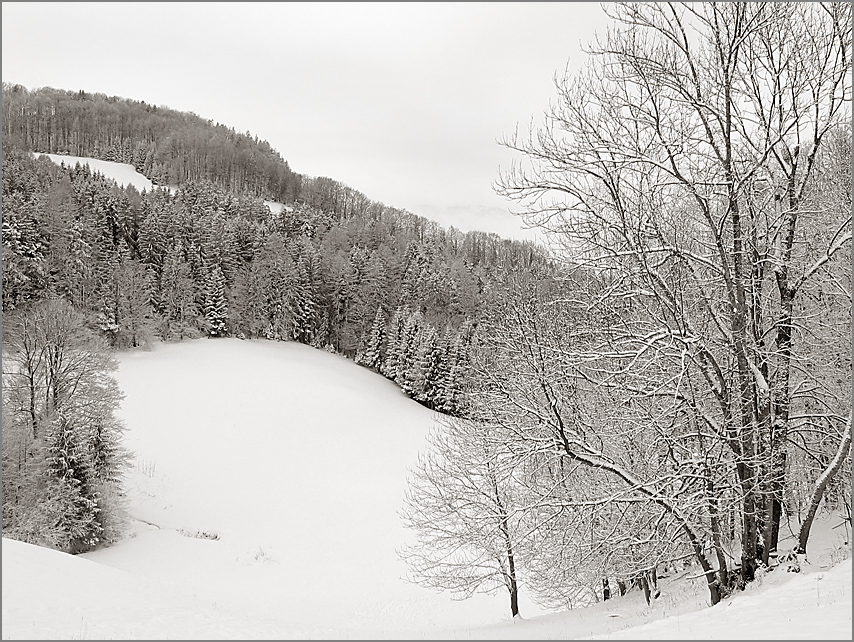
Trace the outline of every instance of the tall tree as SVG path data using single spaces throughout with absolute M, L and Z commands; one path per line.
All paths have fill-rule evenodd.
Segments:
M 378 371 L 382 362 L 386 328 L 386 317 L 381 305 L 377 310 L 370 332 L 367 343 L 363 351 L 357 355 L 356 362 L 369 368 Z
M 162 319 L 160 330 L 160 337 L 164 340 L 175 338 L 180 340 L 186 337 L 194 336 L 194 327 L 197 314 L 194 295 L 195 287 L 189 264 L 184 260 L 182 243 L 180 241 L 169 249 L 165 257 L 161 274 L 157 300 Z
M 205 284 L 204 295 L 204 314 L 210 336 L 227 336 L 228 307 L 225 292 L 225 279 L 219 266 L 213 266 L 209 271 Z

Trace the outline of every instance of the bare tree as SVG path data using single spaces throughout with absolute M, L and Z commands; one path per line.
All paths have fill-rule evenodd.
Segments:
M 510 287 L 508 295 L 492 307 L 493 316 L 481 323 L 481 344 L 475 360 L 477 394 L 471 394 L 471 414 L 501 429 L 496 432 L 517 472 L 514 478 L 524 486 L 522 511 L 536 551 L 532 558 L 534 585 L 542 600 L 550 605 L 581 603 L 580 587 L 587 586 L 592 594 L 604 576 L 629 578 L 646 572 L 660 564 L 692 554 L 701 565 L 714 604 L 723 591 L 704 544 L 715 537 L 708 524 L 715 522 L 707 487 L 717 473 L 719 454 L 686 420 L 681 400 L 666 403 L 656 389 L 644 384 L 668 376 L 654 354 L 639 376 L 625 367 L 627 361 L 638 362 L 637 354 L 620 354 L 625 327 L 632 317 L 625 309 L 615 328 L 611 309 L 591 309 L 583 298 L 608 285 L 596 278 L 561 285 L 531 274 Z M 600 386 L 606 370 L 614 379 Z
M 743 580 L 752 580 L 757 563 L 776 547 L 795 408 L 800 415 L 807 398 L 817 399 L 793 373 L 810 349 L 796 338 L 811 319 L 796 313 L 809 285 L 851 245 L 851 213 L 808 200 L 821 148 L 850 116 L 850 5 L 793 3 L 621 3 L 605 9 L 617 24 L 591 51 L 591 62 L 585 73 L 558 81 L 559 98 L 540 130 L 504 141 L 527 158 L 500 178 L 497 191 L 524 204 L 528 219 L 549 231 L 569 264 L 597 273 L 607 285 L 595 294 L 588 307 L 612 311 L 611 358 L 607 367 L 587 368 L 587 378 L 596 385 L 626 390 L 637 399 L 673 400 L 682 432 L 695 432 L 711 452 L 726 452 L 726 458 L 706 480 L 737 493 Z M 719 538 L 721 511 L 708 505 L 711 534 Z M 606 412 L 612 421 L 624 421 L 617 405 Z M 643 481 L 622 474 L 634 486 Z
M 419 455 L 417 467 L 412 472 L 402 516 L 404 524 L 417 533 L 417 543 L 402 549 L 401 555 L 411 567 L 414 582 L 432 588 L 452 591 L 456 596 L 467 597 L 476 592 L 494 592 L 503 586 L 509 592 L 511 616 L 519 616 L 520 561 L 525 558 L 520 515 L 515 506 L 513 470 L 493 445 L 501 440 L 495 440 L 488 425 L 461 419 L 449 419 L 429 436 L 429 449 Z
M 829 482 L 839 470 L 847 457 L 851 446 L 851 415 L 849 414 L 844 434 L 836 454 L 816 481 L 810 499 L 806 515 L 802 523 L 798 536 L 797 553 L 806 554 L 807 544 L 811 527 L 819 505 Z

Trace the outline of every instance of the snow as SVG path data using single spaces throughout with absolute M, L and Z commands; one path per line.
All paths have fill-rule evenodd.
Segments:
M 275 217 L 281 214 L 285 208 L 284 203 L 266 200 L 265 199 L 264 203 Z
M 413 535 L 402 528 L 398 517 L 408 474 L 437 415 L 406 398 L 391 382 L 343 358 L 299 344 L 229 339 L 202 339 L 119 354 L 118 381 L 127 395 L 122 408 L 127 444 L 136 456 L 127 480 L 129 513 L 134 517 L 133 536 L 109 548 L 76 557 L 6 539 L 2 541 L 2 637 L 20 639 L 80 638 L 109 639 L 444 638 L 527 639 L 609 637 L 851 638 L 851 561 L 832 566 L 846 551 L 838 519 L 817 519 L 809 563 L 801 575 L 776 571 L 745 591 L 710 609 L 700 581 L 661 579 L 662 598 L 648 608 L 639 591 L 576 611 L 546 614 L 522 594 L 522 619 L 510 620 L 508 595 L 478 595 L 463 601 L 403 581 L 407 569 L 394 552 Z
M 33 153 L 37 156 L 46 156 L 56 163 L 72 167 L 78 163 L 89 166 L 91 170 L 99 172 L 109 179 L 113 179 L 121 186 L 133 185 L 140 193 L 144 190 L 149 191 L 156 188 L 167 188 L 173 195 L 177 190 L 177 186 L 161 186 L 155 185 L 146 177 L 137 171 L 133 165 L 125 163 L 120 163 L 85 157 L 57 154 Z M 280 215 L 286 208 L 284 203 L 264 200 L 264 203 L 274 215 Z
M 788 579 L 782 570 L 776 577 L 790 580 L 761 590 L 762 586 L 753 586 L 737 597 L 724 600 L 714 607 L 651 622 L 647 624 L 604 635 L 592 636 L 592 639 L 743 639 L 748 637 L 777 640 L 790 639 L 851 639 L 852 573 L 851 558 L 827 571 L 804 574 L 790 574 Z
M 149 191 L 160 186 L 154 185 L 149 179 L 137 171 L 131 164 L 114 162 L 90 158 L 67 155 L 40 153 L 36 153 L 37 156 L 46 156 L 59 165 L 63 163 L 67 166 L 73 167 L 78 163 L 89 166 L 91 170 L 99 172 L 109 179 L 113 179 L 121 186 L 133 185 L 140 193 L 144 190 Z M 166 188 L 174 193 L 175 188 L 171 186 Z

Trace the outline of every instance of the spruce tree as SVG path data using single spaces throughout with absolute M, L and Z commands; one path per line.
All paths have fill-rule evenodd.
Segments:
M 424 367 L 423 400 L 426 405 L 432 409 L 439 410 L 442 403 L 442 395 L 447 377 L 447 353 L 448 349 L 446 336 L 441 338 L 435 337 L 431 349 L 426 353 Z
M 462 410 L 462 393 L 469 374 L 470 367 L 469 346 L 471 340 L 472 326 L 468 324 L 464 324 L 457 336 L 453 345 L 448 352 L 444 376 L 439 393 L 439 404 L 436 409 L 447 414 L 459 415 Z
M 357 357 L 356 361 L 364 366 L 374 370 L 378 370 L 382 362 L 382 350 L 385 339 L 385 333 L 386 317 L 380 305 L 377 310 L 371 330 L 368 342 L 365 348 Z
M 382 373 L 387 379 L 396 380 L 401 361 L 401 356 L 403 334 L 404 326 L 409 315 L 409 309 L 405 307 L 398 307 L 393 316 L 389 327 L 386 354 L 385 358 L 382 364 Z
M 227 336 L 227 329 L 228 309 L 225 294 L 225 279 L 219 266 L 214 266 L 209 272 L 205 287 L 204 298 L 205 317 L 208 327 L 208 331 L 211 336 Z
M 162 320 L 160 335 L 163 340 L 174 338 L 182 339 L 186 336 L 194 335 L 193 327 L 197 312 L 194 300 L 194 282 L 192 278 L 190 265 L 183 258 L 183 246 L 180 241 L 170 248 L 166 255 L 161 276 L 158 302 Z
M 435 329 L 431 326 L 425 324 L 417 334 L 414 356 L 410 367 L 407 369 L 403 386 L 404 391 L 417 401 L 424 403 L 428 402 L 426 391 L 428 374 L 433 358 L 433 354 L 436 350 L 437 338 Z
M 404 389 L 405 385 L 407 371 L 414 363 L 417 357 L 418 341 L 418 336 L 421 330 L 423 317 L 419 311 L 410 313 L 406 321 L 401 336 L 398 366 L 394 375 L 394 381 Z M 403 390 L 409 394 L 410 390 Z
M 86 317 L 63 299 L 51 298 L 17 311 L 4 320 L 4 356 L 11 364 L 8 385 L 3 386 L 3 536 L 46 545 L 74 553 L 89 550 L 120 535 L 123 521 L 120 482 L 129 456 L 120 443 L 123 427 L 114 415 L 123 396 L 110 374 L 118 365 L 106 352 L 105 342 L 86 327 Z M 7 456 L 11 453 L 25 453 L 21 460 Z

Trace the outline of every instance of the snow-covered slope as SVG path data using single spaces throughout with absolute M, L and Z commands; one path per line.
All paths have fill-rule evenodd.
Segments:
M 775 571 L 776 578 L 789 581 L 770 582 L 767 587 L 752 585 L 744 593 L 723 601 L 714 607 L 657 620 L 644 625 L 593 637 L 597 639 L 764 639 L 768 640 L 799 639 L 851 639 L 852 633 L 851 609 L 852 605 L 852 564 L 850 559 L 828 570 L 792 575 L 786 579 L 784 571 Z
M 273 201 L 265 200 L 264 203 L 268 208 L 272 214 L 276 215 L 280 215 L 285 208 L 285 204 L 283 203 Z
M 126 444 L 137 456 L 127 483 L 130 513 L 137 519 L 137 537 L 83 558 L 194 596 L 215 613 L 230 613 L 245 624 L 239 636 L 249 637 L 310 635 L 314 637 L 395 635 L 403 629 L 429 632 L 437 627 L 478 626 L 510 617 L 506 596 L 478 596 L 463 603 L 403 581 L 407 569 L 394 550 L 411 536 L 401 526 L 397 513 L 402 504 L 408 467 L 413 465 L 436 416 L 404 396 L 392 383 L 344 358 L 295 343 L 207 339 L 177 344 L 159 344 L 153 351 L 121 353 L 118 380 L 126 395 L 121 413 L 127 424 Z M 12 614 L 3 620 L 3 633 L 19 636 L 48 634 L 38 620 Z M 4 567 L 4 593 L 28 603 Z M 192 537 L 201 533 L 216 534 L 216 540 Z M 130 623 L 115 635 L 132 635 Z
M 93 171 L 98 171 L 106 177 L 115 180 L 119 186 L 133 185 L 140 192 L 144 190 L 149 191 L 159 186 L 154 185 L 149 179 L 139 172 L 130 164 L 108 161 L 86 157 L 56 154 L 36 153 L 37 156 L 46 156 L 59 165 L 63 163 L 70 167 L 78 163 L 89 166 Z M 264 203 L 273 214 L 277 215 L 282 213 L 286 206 L 279 202 L 265 200 Z M 165 186 L 172 194 L 178 189 L 174 186 Z
M 408 472 L 436 416 L 405 397 L 391 382 L 342 358 L 298 344 L 228 339 L 204 339 L 120 354 L 119 382 L 127 396 L 121 409 L 128 428 L 126 441 L 136 458 L 126 486 L 136 535 L 110 548 L 76 557 L 4 539 L 2 574 L 2 638 L 453 638 L 575 638 L 593 635 L 639 637 L 766 637 L 768 629 L 796 637 L 851 637 L 851 562 L 823 570 L 817 553 L 809 574 L 772 573 L 763 583 L 712 609 L 705 609 L 706 595 L 696 581 L 663 585 L 663 598 L 648 608 L 638 592 L 574 612 L 544 615 L 523 595 L 522 611 L 527 620 L 510 622 L 507 595 L 478 596 L 462 602 L 402 581 L 407 570 L 394 551 L 412 535 L 401 528 L 398 517 Z M 816 550 L 829 551 L 838 545 L 838 520 L 817 522 Z M 777 628 L 756 630 L 751 623 L 773 621 Z
M 91 158 L 66 155 L 37 153 L 38 156 L 46 156 L 56 163 L 72 167 L 78 163 L 89 166 L 94 171 L 100 172 L 106 177 L 114 180 L 121 186 L 132 185 L 139 191 L 150 191 L 155 187 L 149 179 L 137 171 L 131 164 L 119 163 Z M 174 192 L 173 187 L 168 188 Z

